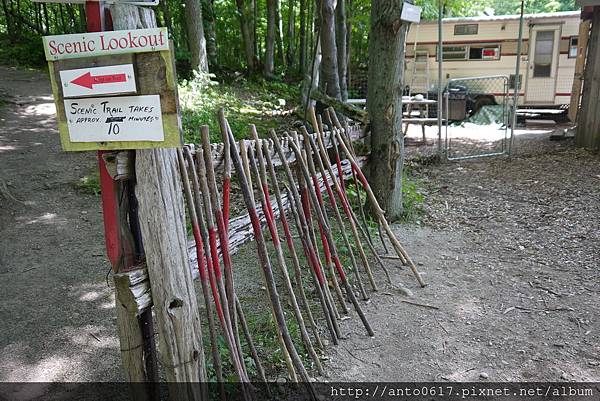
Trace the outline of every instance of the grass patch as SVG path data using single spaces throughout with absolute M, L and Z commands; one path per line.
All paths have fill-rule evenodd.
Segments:
M 217 113 L 220 108 L 224 108 L 230 125 L 236 139 L 249 138 L 249 124 L 255 124 L 260 135 L 265 135 L 267 130 L 271 128 L 276 129 L 280 127 L 283 121 L 280 117 L 274 116 L 274 113 L 292 109 L 295 105 L 299 88 L 281 82 L 240 80 L 229 83 L 214 81 L 214 75 L 208 74 L 196 74 L 193 79 L 181 81 L 179 85 L 179 95 L 181 106 L 185 142 L 200 143 L 200 127 L 208 124 L 211 134 L 211 141 L 221 142 Z
M 78 180 L 73 183 L 74 188 L 80 192 L 84 194 L 97 196 L 101 193 L 100 184 L 100 179 L 98 171 L 93 171 L 88 174 L 82 177 Z

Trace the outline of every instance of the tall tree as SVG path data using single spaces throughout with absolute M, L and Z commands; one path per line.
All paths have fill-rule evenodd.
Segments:
M 347 48 L 347 23 L 345 5 L 345 0 L 338 0 L 336 8 L 335 21 L 336 31 L 337 60 L 341 99 L 345 101 L 348 99 L 347 72 L 348 65 Z
M 291 73 L 291 71 L 295 62 L 294 58 L 295 54 L 295 19 L 294 4 L 294 0 L 288 0 L 288 5 L 287 28 L 287 36 L 286 59 L 286 63 Z
M 402 215 L 402 170 L 404 155 L 404 146 L 402 128 L 402 110 L 400 85 L 402 79 L 404 60 L 404 46 L 408 24 L 400 20 L 403 0 L 374 0 L 371 4 L 371 24 L 369 38 L 368 90 L 367 105 L 371 129 L 370 183 L 380 204 L 392 220 L 397 219 Z
M 202 13 L 204 21 L 205 34 L 206 38 L 206 45 L 209 64 L 211 68 L 217 66 L 217 54 L 216 33 L 215 24 L 216 26 L 214 7 L 213 0 L 202 0 Z
M 307 0 L 300 0 L 300 12 L 299 16 L 300 20 L 299 37 L 299 50 L 300 54 L 299 61 L 299 70 L 301 74 L 305 74 L 307 63 L 307 28 L 306 30 L 307 22 L 307 11 L 306 13 L 307 3 L 306 5 Z
M 272 77 L 274 73 L 274 67 L 276 24 L 276 0 L 266 0 L 267 12 L 267 28 L 265 40 L 264 72 L 265 77 Z
M 208 64 L 204 31 L 201 5 L 200 0 L 185 0 L 185 22 L 189 49 L 191 56 L 191 69 L 202 72 L 208 72 Z
M 336 40 L 335 19 L 335 8 L 336 4 L 335 0 L 320 0 L 320 30 L 322 57 L 321 62 L 322 86 L 325 87 L 325 92 L 330 96 L 337 99 L 341 99 L 340 84 L 338 70 L 338 60 Z
M 257 63 L 256 54 L 256 43 L 254 31 L 254 26 L 252 23 L 251 11 L 252 13 L 255 7 L 255 2 L 251 0 L 250 4 L 244 0 L 236 0 L 237 9 L 245 55 L 248 72 L 251 74 L 256 70 Z M 252 6 L 251 10 L 249 6 Z

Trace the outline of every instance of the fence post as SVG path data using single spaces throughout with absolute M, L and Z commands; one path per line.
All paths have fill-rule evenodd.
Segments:
M 208 399 L 202 387 L 188 384 L 206 380 L 200 320 L 188 255 L 182 189 L 177 164 L 176 149 L 149 149 L 136 151 L 136 193 L 139 203 L 139 215 L 140 227 L 143 239 L 159 338 L 159 356 L 167 382 L 183 382 L 189 385 L 174 385 L 170 387 L 169 396 L 171 400 L 197 400 Z M 114 28 L 118 30 L 156 27 L 156 21 L 153 9 L 118 3 L 110 7 Z

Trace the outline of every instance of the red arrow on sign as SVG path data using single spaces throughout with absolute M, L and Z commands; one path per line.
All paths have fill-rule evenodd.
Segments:
M 93 76 L 92 77 L 91 72 L 88 72 L 71 81 L 71 83 L 90 89 L 93 89 L 93 85 L 98 84 L 125 82 L 127 81 L 127 77 L 125 73 L 119 74 L 113 74 Z

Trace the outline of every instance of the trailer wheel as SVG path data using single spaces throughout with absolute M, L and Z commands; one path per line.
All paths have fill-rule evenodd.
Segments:
M 475 100 L 475 104 L 473 110 L 473 114 L 475 114 L 484 106 L 493 105 L 497 104 L 494 97 L 490 95 L 485 95 L 481 96 L 477 96 Z

